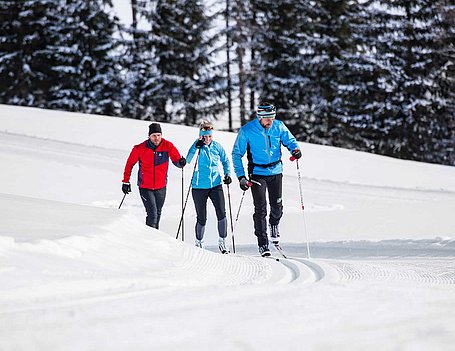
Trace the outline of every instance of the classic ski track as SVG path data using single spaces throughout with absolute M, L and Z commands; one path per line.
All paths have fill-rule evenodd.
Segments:
M 366 259 L 361 261 L 347 260 L 340 261 L 330 260 L 330 265 L 336 269 L 340 277 L 340 280 L 347 281 L 372 280 L 377 281 L 387 281 L 410 282 L 427 285 L 455 285 L 455 267 L 451 259 L 431 258 L 399 258 L 395 259 L 371 260 Z
M 413 282 L 424 285 L 455 285 L 455 266 L 451 263 L 451 259 L 437 258 L 404 258 L 373 260 L 367 258 L 363 260 L 338 260 L 318 259 L 316 260 L 293 257 L 285 259 L 281 257 L 279 263 L 287 268 L 291 274 L 291 278 L 287 283 L 310 283 L 344 281 L 373 281 L 377 282 L 386 281 L 403 282 L 401 283 Z
M 280 262 L 289 266 L 294 266 L 288 268 L 296 270 L 294 273 L 296 277 L 296 282 L 314 283 L 331 281 L 335 281 L 339 280 L 340 276 L 336 270 L 328 264 L 321 260 L 308 259 L 304 258 L 294 257 L 289 257 L 286 259 L 282 259 Z

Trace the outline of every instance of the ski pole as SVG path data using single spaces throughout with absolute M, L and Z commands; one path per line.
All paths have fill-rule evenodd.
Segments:
M 242 195 L 239 206 L 236 216 L 236 217 L 233 227 L 233 232 L 234 230 L 234 229 L 238 221 L 240 212 L 244 198 L 246 191 L 245 189 L 242 194 Z
M 230 188 L 228 183 L 227 185 L 228 193 L 228 197 L 229 211 L 230 217 L 231 231 L 232 243 L 233 253 L 235 253 L 235 247 L 234 234 L 234 230 L 232 214 L 231 198 L 230 193 Z
M 119 209 L 120 209 L 122 205 L 127 194 L 124 194 L 124 195 L 118 208 Z
M 181 196 L 182 214 L 184 211 L 184 168 L 182 168 L 181 188 Z M 184 221 L 182 218 L 182 241 L 184 241 Z
M 300 170 L 299 165 L 299 160 L 291 156 L 290 160 L 293 161 L 295 160 L 296 162 L 297 171 L 299 187 L 300 199 L 303 218 L 305 235 L 306 239 L 307 253 L 308 259 L 311 259 L 310 255 L 309 242 L 307 229 L 306 224 L 304 208 L 303 194 L 301 178 Z
M 237 210 L 237 214 L 235 217 L 235 221 L 233 225 L 232 226 L 232 243 L 234 243 L 234 230 L 237 225 L 237 222 L 239 221 L 240 211 L 241 207 L 242 209 L 243 200 L 245 196 L 246 190 L 243 190 L 242 196 L 240 200 L 239 209 Z M 248 185 L 250 188 L 253 184 L 254 183 L 260 186 L 262 185 L 262 184 L 254 180 L 248 179 Z M 229 191 L 229 188 L 228 189 Z M 232 218 L 232 215 L 231 216 Z M 234 252 L 235 254 L 235 251 Z
M 186 197 L 184 204 L 182 208 L 182 214 L 179 223 L 178 230 L 176 235 L 176 239 L 178 239 L 181 227 L 182 227 L 184 214 L 187 204 L 190 192 L 192 186 L 192 182 L 197 165 L 200 152 L 200 148 L 198 151 L 198 153 L 195 162 L 191 179 L 188 189 Z M 183 239 L 183 234 L 182 237 Z

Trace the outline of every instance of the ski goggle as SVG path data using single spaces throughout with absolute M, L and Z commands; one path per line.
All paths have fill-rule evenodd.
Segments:
M 204 127 L 201 127 L 200 130 L 204 131 L 213 130 L 213 126 L 208 126 Z

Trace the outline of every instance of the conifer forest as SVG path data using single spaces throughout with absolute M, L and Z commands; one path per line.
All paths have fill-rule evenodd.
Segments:
M 405 159 L 455 166 L 455 0 L 204 0 L 128 0 L 133 23 L 124 24 L 116 17 L 111 0 L 0 0 L 0 103 L 191 125 L 196 125 L 203 119 L 225 119 L 228 130 L 234 131 L 254 117 L 257 102 L 268 101 L 277 106 L 277 118 L 283 120 L 299 141 L 342 147 Z

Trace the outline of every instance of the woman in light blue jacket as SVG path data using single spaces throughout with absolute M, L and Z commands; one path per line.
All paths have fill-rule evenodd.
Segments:
M 213 126 L 210 122 L 204 121 L 200 124 L 199 139 L 193 143 L 188 152 L 186 159 L 189 164 L 191 162 L 196 153 L 198 153 L 197 167 L 195 169 L 192 180 L 192 195 L 196 210 L 197 216 L 197 220 L 195 228 L 196 238 L 195 244 L 199 247 L 203 248 L 203 241 L 207 217 L 207 199 L 210 199 L 214 206 L 218 222 L 219 248 L 222 253 L 228 253 L 225 241 L 227 234 L 227 223 L 225 207 L 225 202 L 222 183 L 229 184 L 233 181 L 230 176 L 230 165 L 225 151 L 221 144 L 213 140 L 212 134 Z M 219 169 L 219 163 L 223 165 L 224 177 L 222 181 Z

